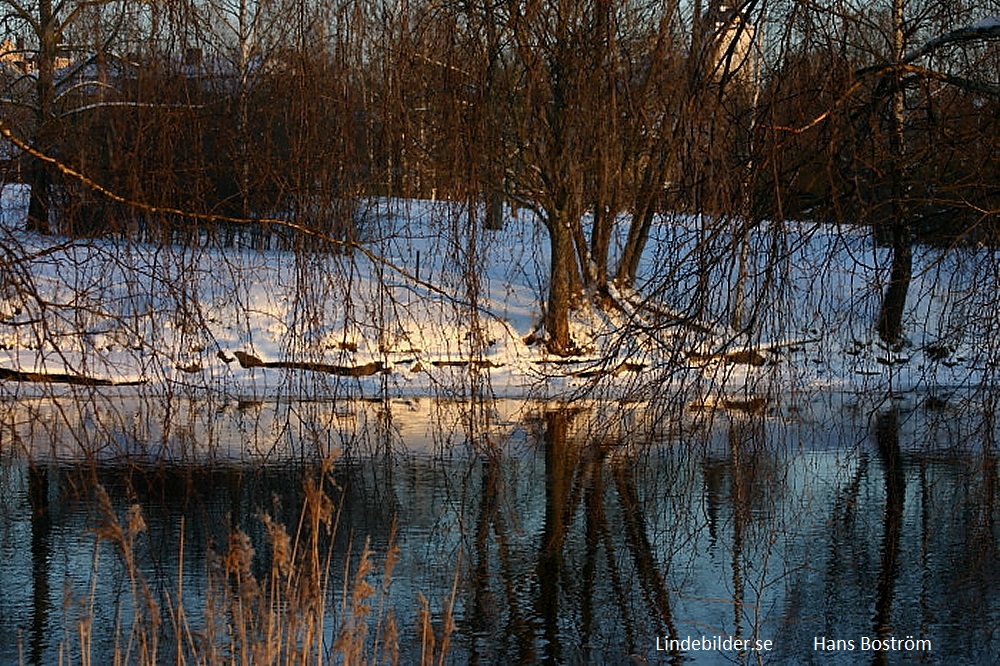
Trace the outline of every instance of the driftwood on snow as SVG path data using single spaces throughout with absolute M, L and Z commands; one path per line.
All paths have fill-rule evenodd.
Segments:
M 141 381 L 115 382 L 111 380 L 80 375 L 61 373 L 28 372 L 4 368 L 0 368 L 0 380 L 23 382 L 50 383 L 61 383 L 88 386 L 133 386 L 145 383 Z
M 326 373 L 341 376 L 370 376 L 382 371 L 386 368 L 382 362 L 376 361 L 356 366 L 344 366 L 321 363 L 308 362 L 280 361 L 266 362 L 253 355 L 240 351 L 234 351 L 234 355 L 243 368 L 277 368 L 303 370 Z

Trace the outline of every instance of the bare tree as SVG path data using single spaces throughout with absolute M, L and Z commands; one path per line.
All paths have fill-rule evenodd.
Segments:
M 31 65 L 24 75 L 33 82 L 30 99 L 22 100 L 33 110 L 33 126 L 30 130 L 32 146 L 47 156 L 56 151 L 60 141 L 59 123 L 66 110 L 60 107 L 61 95 L 73 84 L 73 74 L 108 52 L 114 31 L 96 34 L 83 55 L 72 52 L 67 39 L 80 24 L 98 14 L 124 7 L 127 3 L 122 0 L 93 0 L 70 2 L 4 0 L 1 4 L 5 37 L 26 43 L 25 61 Z M 38 159 L 31 159 L 28 180 L 31 186 L 31 195 L 27 220 L 27 229 L 43 233 L 51 232 L 50 217 L 54 194 L 55 176 L 51 166 Z
M 906 342 L 903 319 L 913 270 L 913 245 L 917 242 L 962 242 L 962 237 L 982 234 L 997 196 L 987 183 L 995 167 L 980 152 L 976 141 L 966 143 L 961 159 L 953 151 L 958 136 L 969 137 L 970 124 L 990 123 L 987 108 L 997 105 L 1000 89 L 988 66 L 987 45 L 1000 36 L 993 20 L 973 21 L 969 10 L 953 2 L 893 2 L 864 4 L 864 8 L 885 21 L 872 20 L 848 2 L 820 9 L 795 4 L 800 41 L 788 50 L 770 84 L 772 92 L 788 90 L 768 100 L 774 127 L 790 126 L 778 117 L 793 111 L 794 105 L 778 109 L 777 98 L 802 105 L 804 86 L 820 91 L 799 110 L 802 120 L 791 134 L 781 130 L 773 136 L 769 161 L 794 187 L 777 186 L 767 196 L 767 207 L 795 215 L 803 205 L 828 220 L 869 224 L 890 252 L 889 273 L 875 327 L 882 342 L 896 347 Z M 788 145 L 801 145 L 805 152 L 791 153 Z M 992 146 L 992 133 L 985 132 L 981 140 Z M 832 63 L 824 77 L 823 63 Z M 801 144 L 803 132 L 813 134 Z M 975 105 L 984 111 L 969 113 Z M 811 80 L 802 76 L 812 70 Z
M 477 119 L 484 126 L 476 131 L 494 147 L 489 154 L 494 163 L 479 170 L 488 180 L 486 192 L 503 191 L 520 205 L 531 207 L 544 223 L 548 235 L 550 259 L 544 321 L 546 345 L 551 352 L 564 355 L 579 351 L 570 333 L 570 311 L 605 289 L 613 276 L 629 287 L 635 278 L 635 266 L 645 244 L 652 215 L 658 204 L 665 171 L 671 163 L 667 144 L 673 96 L 665 94 L 678 45 L 675 27 L 679 7 L 637 2 L 623 5 L 595 0 L 562 0 L 550 2 L 502 3 L 468 16 L 482 38 L 480 68 L 486 74 L 473 78 L 473 84 L 490 93 Z M 617 271 L 612 269 L 611 238 L 620 213 L 638 204 L 641 209 L 633 219 L 634 229 Z M 589 229 L 584 227 L 583 216 L 592 211 Z

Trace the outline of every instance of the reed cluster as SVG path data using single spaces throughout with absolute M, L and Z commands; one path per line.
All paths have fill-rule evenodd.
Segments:
M 340 513 L 329 461 L 304 482 L 302 504 L 294 530 L 265 511 L 256 513 L 266 537 L 257 546 L 244 529 L 234 526 L 219 553 L 205 553 L 206 575 L 197 595 L 185 590 L 185 527 L 181 518 L 175 585 L 169 590 L 150 583 L 141 543 L 147 528 L 141 505 L 133 504 L 120 513 L 101 484 L 94 489 L 99 521 L 93 530 L 94 548 L 89 594 L 59 643 L 59 664 L 107 663 L 149 665 L 172 664 L 398 664 L 402 659 L 400 628 L 390 598 L 394 568 L 400 555 L 393 529 L 385 553 L 376 552 L 367 537 L 359 553 L 349 546 L 341 561 L 333 547 Z M 451 607 L 444 612 L 441 630 L 436 631 L 427 599 L 419 595 L 420 612 L 412 629 L 422 665 L 445 662 L 454 625 Z M 123 591 L 114 606 L 113 636 L 99 636 L 98 610 L 108 601 L 98 592 L 97 577 L 108 575 L 101 550 L 111 547 L 120 570 Z

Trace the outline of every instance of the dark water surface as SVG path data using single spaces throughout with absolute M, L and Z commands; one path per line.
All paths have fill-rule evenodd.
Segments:
M 997 455 L 990 435 L 972 419 L 917 408 L 838 413 L 834 421 L 720 414 L 698 424 L 686 413 L 668 435 L 628 437 L 629 427 L 605 428 L 609 416 L 537 405 L 480 429 L 459 412 L 419 411 L 368 427 L 340 408 L 330 411 L 348 437 L 332 437 L 332 420 L 309 430 L 298 419 L 294 436 L 275 431 L 274 419 L 246 424 L 246 410 L 211 418 L 242 423 L 212 435 L 213 447 L 187 442 L 187 455 L 164 455 L 179 440 L 158 430 L 115 427 L 73 455 L 73 444 L 49 445 L 59 428 L 38 429 L 31 444 L 14 426 L 4 431 L 0 479 L 0 663 L 51 664 L 63 657 L 79 663 L 81 618 L 90 618 L 93 663 L 104 663 L 115 648 L 115 625 L 129 625 L 132 584 L 119 551 L 94 531 L 107 523 L 95 486 L 103 487 L 119 520 L 139 504 L 147 528 L 136 535 L 133 552 L 144 583 L 165 617 L 179 596 L 194 632 L 204 623 L 210 564 L 237 528 L 251 537 L 255 571 L 266 572 L 269 555 L 262 512 L 294 530 L 299 521 L 304 479 L 316 479 L 319 460 L 339 452 L 324 487 L 340 511 L 332 546 L 326 639 L 331 655 L 342 613 L 345 567 L 354 565 L 366 538 L 376 556 L 372 585 L 381 586 L 381 565 L 392 542 L 401 549 L 385 604 L 394 609 L 402 664 L 418 660 L 420 597 L 425 597 L 439 633 L 450 605 L 455 621 L 447 662 L 510 663 L 990 663 L 1000 652 L 1000 540 Z M 254 427 L 283 442 L 240 454 Z M 164 659 L 172 660 L 169 621 L 161 627 Z M 195 428 L 186 435 L 199 441 L 210 436 Z

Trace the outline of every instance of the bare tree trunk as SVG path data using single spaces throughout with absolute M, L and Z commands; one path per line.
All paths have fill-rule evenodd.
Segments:
M 877 324 L 878 334 L 885 343 L 894 345 L 899 344 L 903 336 L 902 322 L 908 290 L 912 276 L 912 236 L 906 209 L 903 204 L 904 188 L 902 168 L 906 150 L 904 140 L 905 104 L 901 73 L 894 74 L 892 93 L 889 142 L 891 166 L 890 183 L 892 200 L 891 211 L 892 262 L 890 272 L 890 280 L 883 298 Z M 893 0 L 893 62 L 901 62 L 904 56 L 905 44 L 903 29 L 903 0 Z
M 246 0 L 240 0 L 238 13 L 239 67 L 239 85 L 237 97 L 237 132 L 238 186 L 240 206 L 239 215 L 245 219 L 250 217 L 249 191 L 250 187 L 249 125 L 250 119 L 250 77 L 251 59 L 253 44 L 251 43 L 255 36 L 250 34 L 251 29 L 248 19 L 248 9 Z
M 504 201 L 503 194 L 497 190 L 493 190 L 488 193 L 487 197 L 484 226 L 487 230 L 496 231 L 501 231 L 504 227 L 503 205 Z
M 54 96 L 56 51 L 58 47 L 59 39 L 55 18 L 53 14 L 51 0 L 39 0 L 38 11 L 37 36 L 39 40 L 37 59 L 38 76 L 36 83 L 36 102 L 34 147 L 45 154 L 51 151 L 52 119 Z M 53 180 L 49 165 L 34 157 L 31 161 L 30 184 L 31 188 L 26 229 L 30 231 L 45 234 L 51 233 L 50 218 Z
M 581 261 L 588 260 L 589 266 L 583 266 L 585 277 L 598 287 L 606 286 L 608 279 L 608 264 L 612 235 L 618 210 L 623 166 L 620 143 L 622 133 L 618 113 L 600 113 L 596 120 L 593 195 L 593 223 L 588 257 L 581 256 Z M 594 31 L 601 49 L 596 70 L 601 81 L 595 90 L 605 101 L 606 107 L 614 110 L 620 106 L 617 82 L 618 56 L 614 6 L 606 0 L 600 0 L 595 7 L 596 14 Z
M 47 165 L 40 160 L 32 159 L 29 176 L 30 191 L 29 206 L 27 216 L 26 231 L 44 234 L 51 234 L 50 220 L 50 202 L 51 178 Z
M 892 261 L 889 281 L 882 302 L 877 327 L 880 339 L 889 344 L 897 344 L 902 340 L 903 334 L 902 320 L 909 286 L 912 276 L 912 242 L 910 230 L 905 220 L 897 219 L 892 222 Z
M 551 254 L 550 269 L 550 285 L 545 320 L 545 326 L 548 336 L 547 347 L 550 352 L 559 355 L 570 355 L 576 351 L 570 335 L 569 316 L 576 294 L 579 290 L 581 281 L 577 263 L 573 229 L 573 225 L 578 223 L 578 218 L 573 218 L 565 211 L 558 211 L 553 213 L 549 223 L 549 230 Z
M 646 166 L 640 191 L 636 193 L 637 203 L 633 212 L 632 221 L 629 227 L 626 241 L 614 278 L 619 287 L 631 289 L 634 285 L 641 257 L 647 243 L 659 200 L 659 194 L 665 174 L 664 164 L 658 167 Z M 664 162 L 663 158 L 657 158 L 657 162 Z

